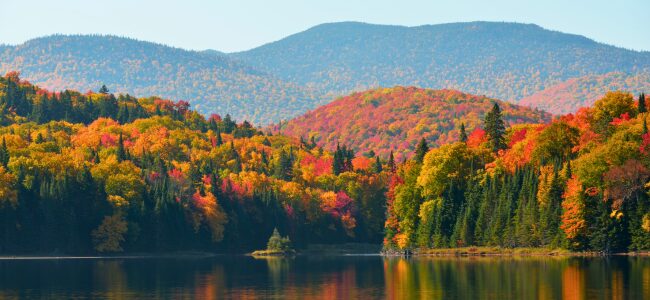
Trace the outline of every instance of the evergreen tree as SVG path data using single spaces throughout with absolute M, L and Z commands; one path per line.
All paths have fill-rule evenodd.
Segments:
M 646 102 L 645 101 L 645 97 L 644 93 L 641 93 L 638 100 L 638 111 L 639 113 L 643 113 L 647 112 Z
M 236 125 L 235 120 L 234 122 L 229 114 L 226 114 L 226 115 L 222 122 L 223 130 L 223 132 L 229 134 L 233 132 L 236 127 Z
M 287 154 L 284 150 L 281 150 L 279 155 L 274 174 L 276 178 L 289 181 L 292 177 L 293 173 L 292 166 L 292 161 L 291 156 Z
M 459 136 L 459 141 L 464 143 L 467 142 L 468 136 L 467 136 L 465 127 L 464 123 L 461 123 L 460 131 Z
M 390 171 L 394 173 L 396 170 L 396 165 L 395 163 L 393 151 L 391 150 L 389 157 L 389 159 L 387 165 Z
M 344 158 L 342 155 L 342 150 L 339 144 L 337 142 L 336 152 L 335 150 L 334 155 L 332 163 L 332 170 L 334 175 L 338 175 L 343 172 L 344 172 Z
M 6 168 L 10 158 L 9 153 L 6 142 L 6 140 L 3 136 L 2 143 L 0 146 L 0 165 L 4 166 Z
M 127 155 L 124 147 L 123 136 L 121 132 L 119 135 L 118 143 L 117 158 L 119 162 L 120 162 L 127 159 Z
M 109 92 L 108 87 L 107 89 L 106 85 L 101 85 L 103 86 L 99 89 L 99 93 L 104 94 L 108 94 Z
M 379 158 L 379 156 L 374 157 L 376 158 L 375 162 L 373 166 L 373 172 L 377 174 L 381 173 L 383 170 L 383 168 L 381 162 Z
M 223 142 L 221 134 L 221 129 L 220 131 L 219 127 L 216 127 L 215 132 L 215 142 L 216 146 L 219 146 L 223 144 Z
M 45 142 L 45 140 L 42 134 L 42 133 L 39 132 L 37 135 L 36 140 L 35 138 L 35 143 L 40 144 Z
M 506 148 L 505 139 L 504 137 L 505 133 L 505 124 L 502 118 L 501 110 L 498 104 L 495 101 L 493 108 L 485 116 L 484 124 L 485 130 L 488 135 L 492 149 L 495 152 Z
M 416 162 L 421 163 L 422 163 L 426 154 L 429 150 L 429 148 L 425 139 L 423 138 L 422 138 L 416 148 L 415 158 Z
M 648 132 L 648 128 L 647 123 L 645 118 L 643 118 L 643 134 L 647 134 Z

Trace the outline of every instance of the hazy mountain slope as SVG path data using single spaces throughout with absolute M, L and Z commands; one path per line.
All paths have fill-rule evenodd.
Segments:
M 630 92 L 636 95 L 642 92 L 646 93 L 650 92 L 650 73 L 646 72 L 640 73 L 633 75 L 620 72 L 612 72 L 601 75 L 590 75 L 577 78 L 573 78 L 550 87 L 532 95 L 522 99 L 519 104 L 527 106 L 534 107 L 556 114 L 565 114 L 575 112 L 578 108 L 592 106 L 595 101 L 603 96 L 607 91 L 618 90 Z
M 16 70 L 21 71 L 22 77 L 49 89 L 63 89 L 96 90 L 105 83 L 112 92 L 126 92 L 138 95 L 159 95 L 163 97 L 188 100 L 195 108 L 204 113 L 232 114 L 237 120 L 247 119 L 262 125 L 299 114 L 316 106 L 313 95 L 296 86 L 237 62 L 226 56 L 215 51 L 194 52 L 152 43 L 112 36 L 52 36 L 28 41 L 21 45 L 6 47 L 0 52 L 0 73 Z
M 392 149 L 400 159 L 403 155 L 410 156 L 417 143 L 424 137 L 432 145 L 438 145 L 457 140 L 461 123 L 465 123 L 468 135 L 476 126 L 481 126 L 485 112 L 491 109 L 495 100 L 503 108 L 505 118 L 510 124 L 521 123 L 536 123 L 548 121 L 551 116 L 547 113 L 485 97 L 467 94 L 452 90 L 434 90 L 411 87 L 393 87 L 376 89 L 352 94 L 338 99 L 313 111 L 282 124 L 275 129 L 287 135 L 300 136 L 309 140 L 313 135 L 317 143 L 329 149 L 335 149 L 337 142 L 345 144 L 362 153 L 371 150 L 385 158 Z
M 254 66 L 266 69 L 286 80 L 337 94 L 379 86 L 408 85 L 430 88 L 452 88 L 515 102 L 519 99 L 571 78 L 619 71 L 634 73 L 650 67 L 650 53 L 632 51 L 598 43 L 585 37 L 547 30 L 535 25 L 510 23 L 479 22 L 432 25 L 412 27 L 377 25 L 349 22 L 320 25 L 272 43 L 248 51 L 231 54 Z

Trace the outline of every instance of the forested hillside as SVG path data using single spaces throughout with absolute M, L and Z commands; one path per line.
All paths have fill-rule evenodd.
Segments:
M 592 107 L 579 110 L 575 115 L 566 115 L 548 124 L 531 124 L 506 127 L 497 106 L 485 116 L 483 127 L 475 130 L 465 139 L 427 151 L 419 151 L 417 156 L 399 167 L 390 184 L 384 244 L 389 249 L 472 246 L 533 247 L 557 247 L 579 250 L 601 251 L 606 253 L 650 249 L 650 204 L 648 194 L 650 171 L 648 116 L 644 98 L 636 102 L 631 94 L 620 92 L 609 92 Z
M 591 75 L 570 79 L 547 88 L 530 96 L 523 98 L 519 103 L 520 105 L 538 108 L 556 114 L 562 114 L 575 113 L 579 108 L 592 106 L 597 99 L 599 99 L 609 91 L 622 91 L 631 92 L 636 95 L 642 92 L 650 90 L 650 72 L 646 72 L 638 73 L 633 75 L 620 72 L 613 72 L 601 75 Z
M 15 72 L 0 79 L 0 253 L 19 253 L 74 254 L 128 252 L 160 252 L 184 250 L 239 251 L 261 248 L 275 227 L 300 247 L 308 243 L 365 242 L 380 243 L 385 212 L 384 208 L 388 174 L 375 160 L 354 157 L 354 153 L 345 149 L 329 153 L 314 145 L 302 143 L 297 139 L 263 134 L 246 122 L 236 123 L 228 116 L 213 115 L 207 119 L 189 108 L 187 102 L 174 102 L 155 97 L 143 98 L 111 94 L 102 89 L 100 93 L 83 93 L 69 91 L 53 93 L 21 80 Z
M 299 136 L 306 140 L 312 140 L 328 149 L 334 150 L 338 143 L 345 143 L 360 154 L 375 153 L 384 158 L 392 151 L 398 160 L 411 156 L 417 144 L 423 138 L 431 145 L 439 146 L 457 140 L 462 126 L 468 132 L 481 126 L 484 114 L 488 112 L 494 102 L 498 102 L 504 110 L 504 118 L 508 124 L 535 123 L 543 123 L 550 120 L 550 114 L 507 103 L 481 96 L 470 95 L 453 90 L 432 90 L 413 87 L 396 87 L 392 88 L 381 88 L 353 94 L 336 100 L 304 115 L 276 126 L 275 130 L 290 136 Z
M 450 88 L 513 102 L 571 78 L 600 74 L 618 71 L 633 74 L 650 69 L 650 53 L 633 51 L 602 44 L 581 36 L 552 31 L 530 24 L 482 22 L 456 23 L 410 27 L 345 22 L 320 25 L 269 44 L 233 55 L 254 66 L 265 69 L 285 80 L 339 95 L 381 86 L 408 85 L 437 89 Z
M 350 99 L 378 108 L 392 99 L 407 103 L 400 113 L 408 117 L 420 110 L 416 101 L 432 101 L 436 107 L 463 108 L 455 113 L 470 116 L 477 121 L 437 146 L 422 137 L 408 160 L 372 154 L 379 149 L 359 155 L 348 144 L 371 136 L 345 137 L 330 153 L 310 139 L 261 132 L 246 122 L 236 123 L 229 115 L 205 117 L 190 109 L 188 102 L 110 94 L 105 87 L 97 93 L 49 92 L 20 79 L 16 72 L 0 78 L 0 253 L 73 254 L 196 250 L 213 251 L 245 251 L 262 247 L 275 227 L 301 248 L 310 243 L 379 242 L 384 235 L 384 248 L 394 250 L 467 246 L 546 247 L 609 252 L 650 249 L 650 205 L 648 193 L 650 174 L 648 115 L 644 97 L 635 98 L 626 92 L 609 92 L 589 108 L 542 123 L 506 122 L 511 117 L 542 119 L 547 115 L 489 99 L 450 91 L 437 91 L 398 87 L 355 94 Z M 399 136 L 392 143 L 402 143 Z
M 263 125 L 293 116 L 316 107 L 320 103 L 317 96 L 293 84 L 285 82 L 273 76 L 237 62 L 221 53 L 214 51 L 195 52 L 137 40 L 112 36 L 52 36 L 31 40 L 23 44 L 0 48 L 0 74 L 18 70 L 24 78 L 51 90 L 75 89 L 80 91 L 97 90 L 104 83 L 111 91 L 140 96 L 158 95 L 165 98 L 180 99 L 190 102 L 193 108 L 205 114 L 213 113 L 230 114 L 235 118 L 248 120 L 257 125 Z

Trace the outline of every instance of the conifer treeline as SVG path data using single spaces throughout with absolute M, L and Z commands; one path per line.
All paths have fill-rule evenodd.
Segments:
M 427 151 L 424 156 L 420 153 L 427 145 L 419 146 L 414 159 L 400 166 L 390 185 L 384 244 L 386 248 L 408 249 L 412 248 L 478 246 L 527 247 L 552 247 L 609 252 L 650 249 L 650 201 L 646 184 L 650 178 L 650 159 L 649 155 L 650 135 L 647 130 L 645 98 L 642 94 L 636 102 L 630 94 L 611 91 L 591 108 L 582 109 L 574 115 L 563 116 L 548 124 L 517 125 L 506 129 L 497 104 L 485 117 L 483 129 L 478 129 L 457 142 Z

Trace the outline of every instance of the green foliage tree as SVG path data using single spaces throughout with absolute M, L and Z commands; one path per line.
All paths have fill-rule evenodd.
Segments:
M 467 142 L 468 137 L 466 132 L 465 125 L 464 123 L 461 123 L 460 131 L 459 136 L 459 141 L 463 142 Z
M 638 106 L 638 113 L 643 113 L 647 112 L 647 110 L 645 98 L 645 94 L 643 93 L 642 92 L 639 96 L 638 103 L 637 108 Z
M 0 165 L 6 168 L 9 162 L 10 156 L 6 141 L 6 137 L 5 139 L 3 136 L 2 143 L 0 146 Z
M 419 163 L 422 163 L 426 154 L 429 150 L 429 148 L 425 139 L 423 138 L 422 138 L 419 143 L 416 147 L 415 156 L 415 161 Z
M 501 110 L 497 102 L 495 102 L 492 109 L 485 115 L 484 122 L 484 127 L 487 134 L 488 135 L 492 150 L 495 152 L 506 148 L 505 139 L 505 124 L 502 118 Z
M 267 243 L 267 250 L 278 251 L 288 251 L 292 249 L 292 248 L 291 242 L 288 236 L 282 237 L 277 229 L 278 228 L 274 228 L 273 232 Z

